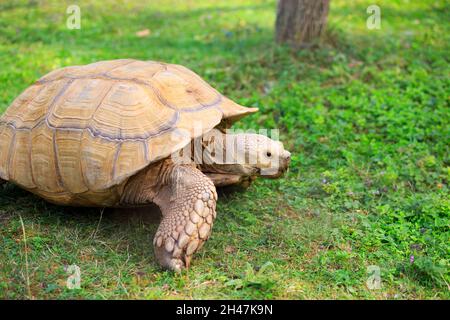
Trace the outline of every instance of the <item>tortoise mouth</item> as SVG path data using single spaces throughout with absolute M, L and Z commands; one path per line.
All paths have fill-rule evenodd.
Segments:
M 262 177 L 270 179 L 276 179 L 281 177 L 288 171 L 289 167 L 290 159 L 286 160 L 284 163 L 277 168 L 273 168 L 263 169 L 257 168 L 258 173 L 257 174 Z
M 272 175 L 268 175 L 262 176 L 269 179 L 276 179 L 281 177 L 289 170 L 286 168 L 284 169 L 282 169 L 278 170 L 278 172 Z

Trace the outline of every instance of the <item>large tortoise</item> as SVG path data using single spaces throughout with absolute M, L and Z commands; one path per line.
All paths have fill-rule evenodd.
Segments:
M 125 59 L 99 62 L 83 66 L 66 67 L 49 73 L 24 91 L 12 104 L 0 119 L 0 184 L 9 181 L 55 204 L 71 206 L 126 207 L 142 206 L 153 202 L 160 207 L 163 217 L 154 239 L 155 256 L 161 266 L 177 271 L 189 266 L 191 257 L 209 237 L 216 213 L 217 194 L 215 187 L 251 181 L 265 171 L 268 177 L 277 177 L 288 168 L 290 155 L 281 143 L 257 134 L 230 134 L 226 130 L 234 121 L 258 110 L 241 106 L 224 97 L 193 72 L 183 66 L 150 61 Z M 191 145 L 200 145 L 202 155 L 212 161 L 198 161 L 197 153 Z M 218 158 L 218 153 L 229 154 L 233 151 L 231 158 Z

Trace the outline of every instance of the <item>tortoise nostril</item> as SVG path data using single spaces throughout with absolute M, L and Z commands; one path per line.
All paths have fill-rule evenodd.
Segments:
M 288 152 L 287 151 L 285 158 L 287 162 L 290 162 L 291 158 L 291 154 Z

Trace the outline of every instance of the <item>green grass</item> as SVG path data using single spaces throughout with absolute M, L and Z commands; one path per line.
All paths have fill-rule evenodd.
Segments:
M 450 299 L 450 205 L 448 185 L 450 176 L 449 146 L 450 136 L 449 23 L 450 9 L 447 1 L 377 1 L 382 11 L 382 30 L 366 29 L 366 8 L 374 2 L 333 0 L 327 32 L 321 44 L 312 50 L 296 51 L 273 43 L 275 1 L 137 1 L 81 1 L 82 30 L 67 30 L 64 1 L 6 1 L 0 3 L 0 112 L 4 111 L 16 96 L 39 77 L 58 67 L 116 58 L 132 58 L 180 63 L 194 70 L 222 92 L 239 103 L 260 108 L 260 113 L 243 120 L 237 125 L 242 128 L 280 128 L 282 141 L 293 154 L 292 168 L 286 177 L 278 180 L 258 180 L 248 191 L 221 194 L 218 205 L 218 218 L 211 238 L 194 260 L 190 270 L 180 275 L 158 269 L 153 256 L 151 241 L 158 221 L 144 214 L 125 215 L 105 211 L 100 222 L 101 211 L 94 209 L 70 209 L 53 206 L 9 184 L 0 191 L 0 298 L 28 298 L 27 278 L 32 298 L 118 299 L 227 298 L 298 299 L 422 299 Z M 81 289 L 66 289 L 66 267 L 72 263 L 81 267 Z M 366 285 L 369 265 L 377 265 L 381 271 L 381 289 L 371 291 Z M 137 37 L 136 32 L 148 28 L 152 33 L 147 37 Z M 24 222 L 27 240 L 25 251 L 20 217 Z

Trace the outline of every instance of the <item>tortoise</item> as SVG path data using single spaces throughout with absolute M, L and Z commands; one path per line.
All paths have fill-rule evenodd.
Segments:
M 15 99 L 0 119 L 0 184 L 8 181 L 57 205 L 80 207 L 138 207 L 154 203 L 161 209 L 162 219 L 153 241 L 156 260 L 162 267 L 176 271 L 189 267 L 192 255 L 200 249 L 209 237 L 216 215 L 217 187 L 236 184 L 247 185 L 258 176 L 279 177 L 289 167 L 290 153 L 285 150 L 282 143 L 254 133 L 231 133 L 229 129 L 235 121 L 258 110 L 239 105 L 216 91 L 194 72 L 183 66 L 159 62 L 122 59 L 94 63 L 82 66 L 69 66 L 51 72 L 38 80 Z M 193 145 L 199 146 L 201 154 L 210 161 L 196 161 L 198 152 L 192 155 Z M 229 154 L 233 150 L 230 160 L 219 158 L 217 154 Z M 254 162 L 246 161 L 253 156 Z

